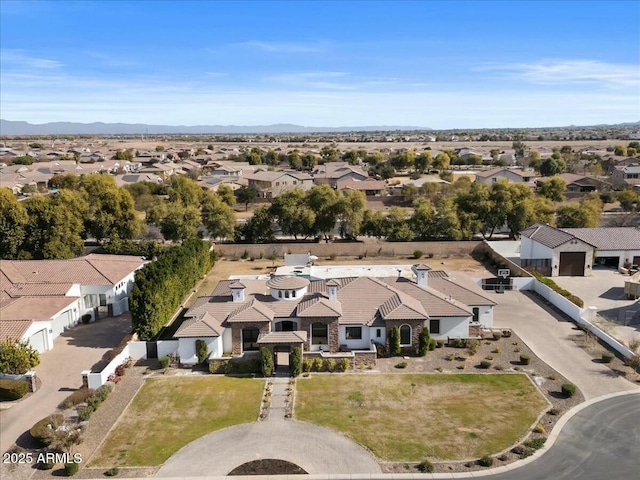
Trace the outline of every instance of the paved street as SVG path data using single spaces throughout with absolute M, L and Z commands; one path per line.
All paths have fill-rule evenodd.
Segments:
M 53 349 L 41 355 L 41 363 L 36 369 L 37 375 L 42 383 L 40 389 L 33 395 L 17 403 L 9 409 L 0 411 L 0 451 L 5 452 L 22 436 L 18 443 L 29 440 L 28 431 L 35 422 L 54 412 L 59 403 L 67 397 L 71 391 L 80 387 L 82 383 L 81 371 L 90 368 L 102 360 L 104 355 L 121 341 L 131 331 L 129 314 L 114 318 L 103 319 L 88 325 L 79 325 L 67 331 L 55 339 Z
M 509 291 L 500 295 L 494 294 L 499 303 L 494 310 L 494 326 L 512 328 L 523 341 L 544 361 L 580 388 L 587 400 L 603 395 L 620 391 L 640 389 L 638 385 L 616 376 L 607 366 L 596 362 L 569 337 L 577 333 L 575 324 L 557 313 L 531 293 Z

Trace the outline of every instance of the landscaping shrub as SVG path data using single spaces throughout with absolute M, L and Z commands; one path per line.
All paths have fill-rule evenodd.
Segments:
M 329 359 L 325 359 L 323 363 L 324 369 L 329 372 L 333 372 L 335 368 L 335 360 L 331 358 L 327 358 Z
M 469 354 L 471 356 L 476 354 L 478 349 L 480 345 L 479 341 L 475 339 L 471 339 L 466 342 L 466 347 Z
M 290 361 L 291 377 L 298 377 L 302 372 L 302 352 L 300 347 L 294 347 L 291 353 L 290 357 Z
M 614 354 L 608 351 L 603 353 L 601 358 L 603 363 L 611 363 L 614 358 Z
M 54 462 L 48 461 L 46 462 L 39 462 L 37 465 L 37 469 L 40 470 L 51 470 L 54 468 L 55 464 Z
M 535 433 L 544 434 L 546 433 L 544 426 L 540 423 L 539 422 L 533 430 Z
M 561 390 L 563 395 L 567 397 L 572 397 L 575 393 L 576 389 L 575 385 L 568 383 L 561 385 Z
M 273 375 L 274 367 L 273 355 L 269 349 L 263 346 L 260 351 L 261 357 L 261 371 L 264 377 L 269 377 Z
M 229 362 L 228 360 L 212 359 L 209 363 L 209 372 L 215 374 L 223 374 L 227 372 Z
M 324 365 L 323 360 L 321 357 L 318 356 L 313 359 L 312 366 L 312 370 L 317 372 L 321 372 L 323 369 Z
M 400 334 L 398 326 L 394 326 L 391 330 L 389 334 L 389 354 L 392 356 L 396 356 L 400 355 L 401 351 L 400 342 Z
M 431 351 L 435 350 L 437 344 L 435 340 L 436 339 L 430 338 L 429 341 L 428 346 L 428 350 Z
M 78 464 L 74 462 L 67 462 L 69 463 L 65 463 L 64 469 L 66 477 L 67 476 L 72 476 L 74 475 L 78 472 L 79 468 L 79 464 Z
M 525 443 L 524 446 L 533 450 L 537 450 L 543 447 L 546 441 L 546 438 L 542 437 L 541 437 L 534 439 Z
M 98 408 L 102 401 L 100 397 L 94 395 L 94 396 L 89 397 L 87 400 L 87 406 L 91 408 L 95 411 Z
M 81 322 L 86 325 L 90 323 L 92 317 L 91 314 L 83 314 L 81 318 Z
M 415 250 L 413 253 L 413 258 L 415 259 L 419 259 L 423 256 L 423 252 L 419 250 Z
M 488 369 L 492 366 L 491 361 L 486 360 L 482 360 L 480 363 L 480 368 L 484 369 Z
M 502 333 L 500 332 L 493 332 L 492 336 L 494 341 L 500 340 L 502 337 Z
M 348 370 L 350 366 L 350 360 L 347 358 L 342 358 L 338 361 L 337 366 L 337 370 L 340 372 L 344 372 Z
M 51 430 L 48 426 L 55 426 L 63 424 L 64 418 L 62 414 L 53 414 L 39 421 L 32 426 L 30 430 L 30 433 L 32 437 L 37 443 L 43 447 L 47 446 L 50 435 Z
M 160 368 L 165 369 L 169 367 L 170 361 L 170 360 L 168 356 L 164 356 L 157 359 L 159 360 Z
M 95 396 L 99 398 L 103 403 L 114 388 L 110 385 L 106 384 L 97 389 L 95 392 Z
M 451 361 L 455 360 L 455 355 L 453 354 L 449 354 L 446 358 L 447 361 Z
M 95 390 L 87 388 L 80 388 L 69 395 L 64 401 L 59 404 L 59 408 L 64 410 L 65 409 L 71 408 L 82 403 L 86 403 L 87 399 L 94 395 L 96 392 Z
M 525 354 L 521 354 L 520 357 L 520 363 L 523 365 L 529 365 L 530 363 L 530 356 Z
M 313 366 L 313 360 L 304 357 L 302 366 L 303 372 L 307 373 L 310 372 Z
M 0 399 L 7 400 L 17 400 L 21 398 L 29 392 L 29 386 L 27 382 L 23 380 L 0 379 Z
M 118 467 L 113 467 L 104 472 L 105 477 L 106 476 L 117 476 L 119 472 L 119 471 Z
M 555 416 L 559 415 L 560 412 L 559 409 L 555 408 L 552 408 L 547 412 L 551 415 Z
M 437 340 L 436 345 L 437 348 L 443 348 L 445 346 L 446 342 L 447 341 L 441 340 Z
M 201 364 L 205 363 L 209 355 L 209 348 L 206 342 L 201 339 L 196 339 L 196 354 L 198 359 L 198 363 Z
M 488 455 L 484 455 L 483 457 L 478 460 L 478 464 L 484 467 L 490 467 L 493 465 L 494 461 L 492 457 Z
M 401 369 L 403 369 L 407 368 L 408 365 L 407 362 L 401 362 L 397 364 L 396 363 L 395 368 Z
M 78 417 L 80 421 L 88 421 L 95 409 L 89 406 L 85 406 L 83 407 L 78 408 Z
M 574 295 L 570 292 L 558 286 L 553 280 L 542 275 L 536 272 L 532 273 L 536 279 L 545 285 L 549 287 L 554 291 L 559 294 L 563 296 L 576 305 L 581 308 L 585 307 L 584 306 L 584 301 L 580 298 Z
M 0 373 L 16 375 L 21 375 L 26 373 L 33 368 L 40 364 L 40 360 L 39 353 L 30 345 L 28 341 L 17 341 L 8 339 L 0 342 Z
M 429 348 L 429 344 L 431 339 L 429 333 L 428 329 L 423 328 L 419 335 L 418 342 L 418 350 L 417 352 L 419 356 L 425 356 Z
M 433 473 L 434 469 L 434 465 L 428 460 L 424 460 L 424 461 L 418 464 L 417 467 L 418 471 L 422 473 Z

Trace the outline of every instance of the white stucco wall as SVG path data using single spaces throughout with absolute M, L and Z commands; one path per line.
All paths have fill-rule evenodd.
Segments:
M 371 343 L 370 340 L 370 328 L 361 324 L 362 338 L 355 340 L 350 340 L 346 339 L 346 326 L 342 324 L 339 328 L 339 345 L 346 345 L 347 348 L 352 349 L 362 349 L 369 348 Z M 359 325 L 349 325 L 351 327 L 355 327 Z
M 180 358 L 180 362 L 183 364 L 194 364 L 198 362 L 196 351 L 196 341 L 201 340 L 205 341 L 208 347 L 210 357 L 219 358 L 222 356 L 222 341 L 221 337 L 204 337 L 200 338 L 179 338 L 178 343 L 179 343 L 178 350 Z
M 23 336 L 21 340 L 27 341 L 31 336 L 40 331 L 43 330 L 45 331 L 45 346 L 44 350 L 38 349 L 39 353 L 42 353 L 53 348 L 53 337 L 50 331 L 52 328 L 52 321 L 41 321 L 39 322 L 33 322 L 29 327 Z
M 231 328 L 226 328 L 223 332 L 221 337 L 222 339 L 222 352 L 231 352 L 232 350 L 232 332 Z
M 559 276 L 560 254 L 564 252 L 585 252 L 584 276 L 589 276 L 591 273 L 591 268 L 593 260 L 593 256 L 594 250 L 592 246 L 586 244 L 579 240 L 573 240 L 555 248 L 553 251 L 552 264 L 552 276 Z
M 627 250 L 623 251 L 619 250 L 610 251 L 604 250 L 596 250 L 596 258 L 605 257 L 618 257 L 619 261 L 618 268 L 623 267 L 625 262 L 633 263 L 633 258 L 640 256 L 640 249 L 638 250 Z
M 386 329 L 383 327 L 369 327 L 369 338 L 373 340 L 377 343 L 386 344 Z M 377 331 L 380 330 L 380 334 L 379 338 L 377 335 Z
M 431 336 L 436 339 L 459 338 L 467 338 L 469 335 L 469 317 L 447 317 L 443 318 L 440 318 L 440 334 L 430 333 Z
M 485 327 L 490 328 L 493 326 L 493 306 L 488 306 L 470 305 L 470 308 L 479 308 L 479 323 Z
M 537 242 L 533 241 L 530 238 L 522 236 L 521 241 L 521 248 L 520 257 L 523 259 L 538 259 L 553 258 L 553 250 Z

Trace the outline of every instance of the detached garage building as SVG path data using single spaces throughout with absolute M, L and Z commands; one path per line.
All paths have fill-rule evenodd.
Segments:
M 631 227 L 611 228 L 572 228 L 560 229 L 544 224 L 535 224 L 521 232 L 520 265 L 530 272 L 537 272 L 547 276 L 581 276 L 590 275 L 593 265 L 608 265 L 615 268 L 622 267 L 626 261 L 633 264 L 640 264 L 640 229 Z

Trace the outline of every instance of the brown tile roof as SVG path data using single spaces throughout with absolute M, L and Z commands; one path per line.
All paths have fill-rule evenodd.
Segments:
M 425 320 L 429 318 L 427 313 L 419 301 L 403 293 L 398 292 L 386 300 L 379 308 L 380 313 L 383 320 L 408 320 L 410 319 Z
M 8 304 L 3 304 L 0 316 L 3 322 L 6 320 L 21 320 L 28 319 L 36 321 L 43 321 L 50 320 L 54 315 L 68 307 L 78 300 L 78 297 L 21 297 Z
M 315 297 L 306 298 L 298 304 L 297 312 L 297 316 L 302 318 L 311 317 L 340 317 L 342 314 L 342 307 L 340 302 L 331 301 L 323 296 L 313 296 Z
M 264 335 L 260 337 L 257 341 L 258 344 L 269 344 L 292 343 L 302 343 L 306 342 L 307 338 L 307 332 L 303 331 L 290 331 L 288 332 L 271 332 Z
M 222 329 L 219 321 L 209 313 L 206 313 L 199 317 L 185 320 L 175 333 L 174 336 L 178 338 L 209 337 L 216 337 L 220 336 Z
M 274 277 L 270 279 L 265 283 L 267 287 L 276 289 L 280 290 L 291 289 L 300 289 L 309 286 L 310 283 L 309 280 L 301 277 L 291 276 L 283 276 L 279 277 Z
M 545 224 L 535 224 L 519 232 L 521 236 L 526 237 L 552 249 L 564 244 L 576 238 L 574 236 L 561 230 Z
M 640 250 L 640 229 L 632 227 L 604 227 L 600 228 L 566 228 L 561 230 L 595 247 L 600 250 Z
M 21 340 L 23 336 L 27 331 L 32 324 L 32 320 L 8 320 L 3 318 L 0 324 L 0 341 L 13 340 Z
M 274 312 L 259 301 L 254 298 L 249 301 L 244 303 L 241 305 L 226 318 L 227 322 L 232 323 L 257 322 L 269 322 L 273 320 L 274 316 Z
M 447 296 L 431 287 L 420 287 L 414 282 L 404 277 L 389 277 L 380 279 L 397 289 L 418 300 L 422 305 L 429 317 L 464 317 L 468 316 L 472 313 L 467 306 L 457 301 L 453 298 L 451 299 Z
M 451 295 L 456 300 L 468 306 L 474 306 L 478 305 L 487 306 L 492 306 L 498 304 L 483 294 L 481 289 L 470 280 L 456 273 L 455 275 L 447 278 L 429 278 L 429 286 L 446 295 Z
M 31 284 L 15 284 L 6 289 L 7 294 L 12 297 L 21 297 L 25 296 L 30 297 L 63 296 L 72 288 L 72 284 L 66 283 L 57 283 L 53 284 L 33 283 Z

